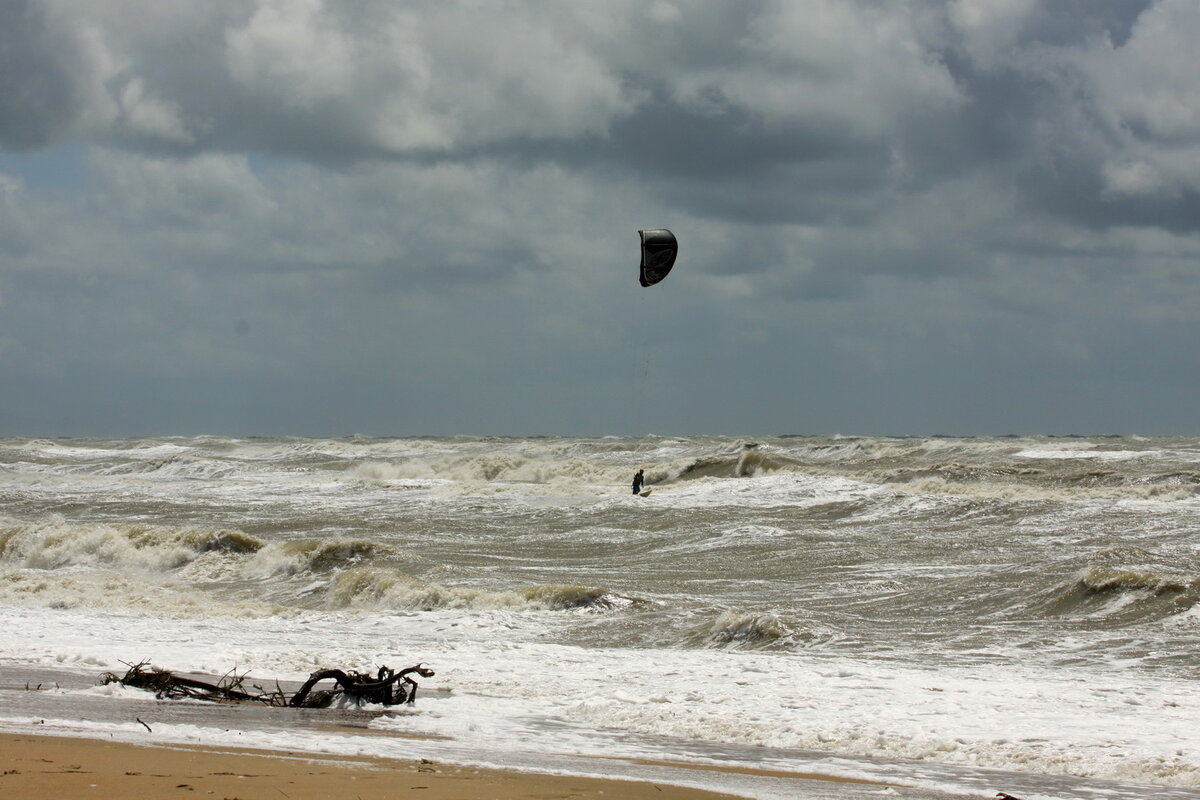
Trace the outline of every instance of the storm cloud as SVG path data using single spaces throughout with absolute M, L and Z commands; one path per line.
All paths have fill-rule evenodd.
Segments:
M 170 5 L 150 0 L 0 0 L 0 435 L 238 432 L 242 434 L 1008 433 L 1192 433 L 1200 378 L 1200 91 L 1190 59 L 1200 30 L 1200 7 L 1182 0 L 979 0 L 534 3 L 242 0 Z M 651 290 L 636 286 L 638 227 L 671 227 L 682 243 L 676 272 Z

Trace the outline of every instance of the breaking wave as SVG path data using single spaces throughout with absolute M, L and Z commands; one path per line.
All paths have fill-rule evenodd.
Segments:
M 752 614 L 727 610 L 693 629 L 687 637 L 687 643 L 692 646 L 732 649 L 767 649 L 789 644 L 792 638 L 792 632 L 776 615 L 763 613 Z
M 828 632 L 796 627 L 775 614 L 767 612 L 747 612 L 727 608 L 686 629 L 683 634 L 682 644 L 688 647 L 735 650 L 790 650 L 830 638 Z
M 1092 566 L 1060 590 L 1049 609 L 1051 613 L 1064 615 L 1079 614 L 1115 617 L 1127 622 L 1141 621 L 1169 616 L 1187 611 L 1200 603 L 1200 577 L 1139 570 L 1122 570 Z
M 507 590 L 457 586 L 429 583 L 399 571 L 373 567 L 358 567 L 342 571 L 335 576 L 327 593 L 327 604 L 330 609 L 379 609 L 421 611 L 433 611 L 446 609 L 487 610 L 530 610 L 606 612 L 630 607 L 638 601 L 598 588 L 567 585 L 547 585 Z
M 474 483 L 491 482 L 544 484 L 549 483 L 599 483 L 606 484 L 623 482 L 629 469 L 623 466 L 617 467 L 583 459 L 556 460 L 509 454 L 482 454 L 465 457 L 434 459 L 411 459 L 400 461 L 369 461 L 351 466 L 345 472 L 348 477 L 372 481 L 425 480 L 448 480 Z
M 417 480 L 444 480 L 475 482 L 623 484 L 631 475 L 630 461 L 615 463 L 605 459 L 603 451 L 586 454 L 561 454 L 548 445 L 545 452 L 517 453 L 474 453 L 464 456 L 432 458 L 427 456 L 388 461 L 370 460 L 347 467 L 347 477 L 378 481 Z M 801 461 L 754 442 L 737 442 L 731 445 L 722 445 L 716 453 L 681 457 L 676 453 L 647 453 L 645 459 L 647 483 L 658 484 L 709 478 L 750 477 L 771 471 L 802 467 Z
M 755 442 L 741 442 L 718 454 L 692 459 L 665 469 L 665 475 L 651 476 L 654 482 L 664 482 L 685 481 L 706 478 L 738 478 L 751 477 L 763 473 L 802 466 L 802 461 L 765 448 Z
M 242 573 L 248 577 L 261 578 L 285 575 L 295 575 L 308 572 L 323 573 L 357 564 L 370 559 L 393 555 L 394 549 L 380 543 L 357 539 L 337 539 L 327 540 L 304 539 L 272 543 L 260 549 L 242 568 Z
M 49 570 L 71 567 L 90 567 L 135 568 L 144 570 L 167 571 L 179 568 L 208 553 L 243 554 L 255 553 L 264 546 L 262 541 L 245 533 L 223 530 L 159 528 L 147 525 L 92 523 L 69 523 L 60 517 L 40 523 L 0 527 L 0 560 L 19 567 Z
M 1137 547 L 1117 547 L 1092 556 L 1091 563 L 1053 593 L 1047 608 L 1048 613 L 1059 615 L 1080 615 L 1104 617 L 1119 623 L 1131 623 L 1157 619 L 1185 612 L 1200 604 L 1200 572 L 1181 568 L 1187 566 L 1173 563 Z

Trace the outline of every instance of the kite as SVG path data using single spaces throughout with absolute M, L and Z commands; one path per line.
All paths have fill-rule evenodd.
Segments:
M 639 231 L 641 238 L 640 284 L 644 287 L 649 287 L 664 279 L 671 270 L 675 262 L 678 250 L 677 240 L 673 233 L 666 229 L 648 229 Z

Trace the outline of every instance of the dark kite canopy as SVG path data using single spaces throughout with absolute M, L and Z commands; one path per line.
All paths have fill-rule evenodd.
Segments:
M 648 229 L 639 231 L 641 239 L 640 285 L 646 288 L 657 283 L 667 276 L 675 262 L 678 250 L 677 240 L 673 233 L 666 229 Z

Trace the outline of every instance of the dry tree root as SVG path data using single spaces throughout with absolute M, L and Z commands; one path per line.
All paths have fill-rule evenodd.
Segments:
M 125 674 L 119 677 L 113 673 L 106 673 L 101 676 L 101 683 L 105 685 L 115 683 L 154 692 L 159 699 L 169 698 L 174 699 L 185 698 L 223 702 L 261 702 L 270 705 L 287 705 L 281 691 L 267 693 L 257 686 L 258 694 L 252 694 L 242 689 L 246 675 L 239 676 L 234 672 L 229 673 L 217 684 L 183 677 L 145 662 L 126 664 L 129 668 Z
M 413 704 L 418 684 L 409 676 L 414 673 L 424 677 L 434 677 L 434 671 L 419 664 L 397 672 L 385 666 L 380 668 L 375 676 L 352 671 L 330 669 L 314 672 L 296 693 L 289 697 L 276 682 L 274 691 L 267 691 L 257 684 L 252 685 L 253 691 L 248 691 L 244 685 L 247 675 L 231 671 L 216 684 L 180 676 L 145 662 L 126 664 L 129 668 L 123 677 L 108 672 L 101 676 L 102 684 L 116 683 L 153 692 L 159 700 L 185 698 L 217 702 L 252 702 L 275 706 L 327 708 L 343 697 L 357 704 L 374 703 L 385 705 Z M 313 687 L 321 681 L 332 678 L 336 683 L 333 689 L 312 692 Z
M 309 678 L 292 697 L 288 704 L 297 707 L 320 708 L 327 707 L 336 700 L 339 692 L 357 703 L 365 702 L 386 705 L 410 704 L 414 702 L 418 684 L 408 675 L 415 673 L 423 677 L 431 677 L 436 673 L 418 664 L 395 673 L 386 666 L 380 668 L 375 677 L 356 672 L 347 673 L 336 669 L 323 670 L 312 673 Z M 312 687 L 324 679 L 333 679 L 336 683 L 336 689 L 310 694 Z

